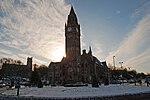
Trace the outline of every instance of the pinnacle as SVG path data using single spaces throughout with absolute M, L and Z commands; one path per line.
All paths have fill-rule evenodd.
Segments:
M 89 50 L 88 54 L 92 55 L 91 45 L 90 47 L 89 45 Z

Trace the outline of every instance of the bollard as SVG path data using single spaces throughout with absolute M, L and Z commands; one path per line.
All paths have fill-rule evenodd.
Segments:
M 17 89 L 17 96 L 19 96 L 19 86 Z

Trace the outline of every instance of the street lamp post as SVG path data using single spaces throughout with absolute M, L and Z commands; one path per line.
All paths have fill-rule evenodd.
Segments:
M 123 65 L 123 62 L 119 62 L 119 63 L 121 66 L 121 68 L 123 68 L 122 63 Z

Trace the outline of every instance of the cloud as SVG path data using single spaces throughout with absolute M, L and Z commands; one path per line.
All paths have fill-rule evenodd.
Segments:
M 13 55 L 11 54 L 13 53 L 7 50 L 5 50 L 1 48 L 0 53 L 1 54 Z
M 139 16 L 143 17 L 142 16 L 147 14 L 150 13 L 150 7 L 149 9 L 150 5 L 150 1 L 147 2 L 136 9 L 135 10 L 131 17 L 134 18 L 141 17 Z
M 117 9 L 116 14 L 120 14 L 121 13 L 119 9 L 118 11 Z
M 1 43 L 7 46 L 12 47 L 24 52 L 25 53 L 42 56 L 48 59 L 54 60 L 52 59 L 53 51 L 55 51 L 57 47 L 63 47 L 64 45 L 64 24 L 66 20 L 70 5 L 66 4 L 64 0 L 2 0 L 0 4 L 0 25 L 4 28 L 0 28 L 0 43 Z
M 94 50 L 93 53 L 94 51 L 94 55 L 97 55 L 95 56 L 100 55 L 101 55 L 103 51 L 101 47 L 102 45 L 98 43 L 93 43 L 93 46 L 92 46 Z M 101 57 L 100 56 L 100 58 L 101 58 Z
M 126 65 L 124 66 L 128 65 L 133 66 L 137 66 L 141 63 L 143 63 L 150 62 L 150 51 L 149 53 L 150 49 L 150 48 L 148 49 L 142 53 L 134 57 L 133 57 L 126 61 Z
M 112 56 L 116 55 L 116 59 L 119 63 L 119 60 L 123 61 L 125 66 L 132 66 L 133 68 L 137 67 L 141 67 L 142 63 L 144 63 L 148 61 L 150 62 L 150 53 L 149 54 L 150 48 L 150 44 L 149 46 L 150 40 L 150 14 L 148 13 L 144 13 L 146 14 L 142 16 L 144 17 L 136 24 L 135 28 L 134 28 L 128 33 L 128 37 L 127 37 L 121 42 L 119 47 L 115 50 L 111 52 L 110 53 L 108 57 L 106 58 L 108 62 L 112 62 Z M 143 6 L 143 8 L 138 9 L 141 11 L 141 9 L 145 8 L 146 7 L 150 10 L 150 6 L 146 6 L 149 5 L 150 4 L 148 1 L 148 4 Z M 150 63 L 147 65 L 148 67 Z

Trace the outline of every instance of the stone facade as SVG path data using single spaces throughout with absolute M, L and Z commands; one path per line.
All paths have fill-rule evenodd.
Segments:
M 77 17 L 74 11 L 73 7 L 71 7 L 70 13 L 69 13 L 67 22 L 65 25 L 65 45 L 66 57 L 63 58 L 61 62 L 51 62 L 49 66 L 50 70 L 51 70 L 50 75 L 50 80 L 52 84 L 74 84 L 80 82 L 87 83 L 91 83 L 92 79 L 93 76 L 97 78 L 99 80 L 105 77 L 106 77 L 106 73 L 108 69 L 106 62 L 100 62 L 97 58 L 92 55 L 92 51 L 91 47 L 89 47 L 89 51 L 87 54 L 85 49 L 84 51 L 83 49 L 83 54 L 81 55 L 80 36 L 80 26 L 78 23 Z M 103 64 L 104 63 L 106 64 Z

